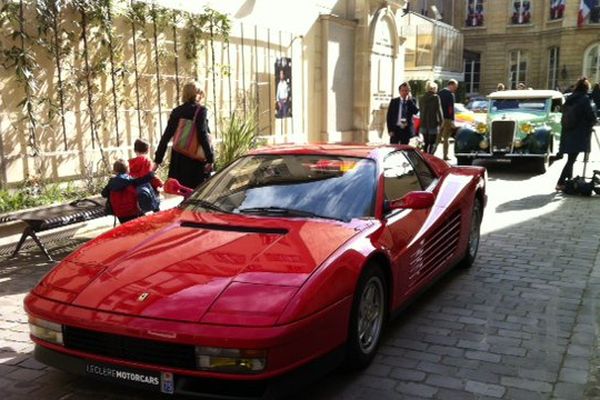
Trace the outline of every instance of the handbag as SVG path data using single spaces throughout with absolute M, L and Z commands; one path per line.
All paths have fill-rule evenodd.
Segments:
M 589 154 L 587 151 L 584 155 L 584 161 L 583 176 L 576 176 L 575 178 L 566 180 L 564 183 L 564 187 L 563 191 L 565 194 L 572 195 L 591 196 L 593 191 L 595 191 L 594 184 L 594 179 L 592 178 L 590 182 L 586 181 L 585 175 L 588 161 L 589 159 Z
M 199 134 L 196 123 L 196 119 L 203 106 L 198 105 L 197 109 L 192 120 L 181 118 L 179 120 L 177 128 L 174 135 L 173 144 L 173 150 L 195 160 L 205 162 L 206 160 L 206 155 L 199 139 Z

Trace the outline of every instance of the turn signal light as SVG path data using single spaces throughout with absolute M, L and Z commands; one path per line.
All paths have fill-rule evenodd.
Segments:
M 219 372 L 238 373 L 258 373 L 264 370 L 266 366 L 266 362 L 267 354 L 266 350 L 240 349 L 206 347 L 196 346 L 196 353 L 197 369 Z
M 56 344 L 63 345 L 63 340 L 62 325 L 41 319 L 34 317 L 29 317 L 29 323 L 30 333 L 32 336 L 45 341 Z

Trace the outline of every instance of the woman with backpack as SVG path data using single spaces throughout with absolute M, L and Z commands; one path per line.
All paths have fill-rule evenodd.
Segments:
M 587 78 L 583 77 L 576 82 L 572 93 L 566 100 L 562 110 L 561 127 L 562 131 L 560 140 L 559 155 L 567 154 L 567 161 L 562 171 L 556 186 L 556 191 L 564 191 L 566 181 L 572 179 L 573 167 L 579 153 L 584 152 L 586 153 L 590 151 L 591 134 L 596 118 L 592 109 L 588 95 L 590 84 Z
M 205 160 L 196 159 L 177 150 L 174 142 L 171 154 L 168 177 L 178 180 L 180 184 L 190 188 L 195 188 L 204 181 L 213 168 L 213 151 L 210 143 L 207 119 L 207 109 L 199 103 L 205 95 L 197 82 L 189 82 L 183 86 L 182 97 L 183 104 L 172 110 L 167 126 L 161 138 L 155 154 L 155 170 L 163 161 L 168 143 L 175 137 L 177 133 L 188 120 L 196 127 L 192 131 L 198 135 L 197 142 L 204 152 Z

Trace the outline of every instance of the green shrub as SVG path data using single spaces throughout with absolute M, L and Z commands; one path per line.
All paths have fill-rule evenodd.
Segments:
M 27 180 L 15 189 L 10 190 L 6 189 L 0 189 L 0 213 L 5 213 L 35 207 L 60 203 L 65 203 L 76 199 L 88 197 L 98 194 L 100 190 L 94 190 L 90 191 L 85 188 L 75 186 L 72 182 L 66 184 L 50 184 L 32 180 Z
M 227 125 L 221 131 L 221 140 L 218 145 L 216 151 L 216 169 L 220 170 L 237 158 L 243 155 L 253 148 L 257 147 L 257 125 L 254 113 L 248 114 L 245 118 L 233 112 Z

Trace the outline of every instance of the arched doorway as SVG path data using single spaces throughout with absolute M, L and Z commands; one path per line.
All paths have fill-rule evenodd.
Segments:
M 397 58 L 398 36 L 394 16 L 390 9 L 386 7 L 379 10 L 373 17 L 371 28 L 370 72 L 369 123 L 369 141 L 387 141 L 387 137 L 384 137 L 386 112 L 390 101 L 395 94 L 394 88 L 399 85 L 396 78 L 398 69 L 396 64 Z
M 584 53 L 583 66 L 583 76 L 585 76 L 592 82 L 596 82 L 600 81 L 600 43 L 595 43 L 589 47 Z

